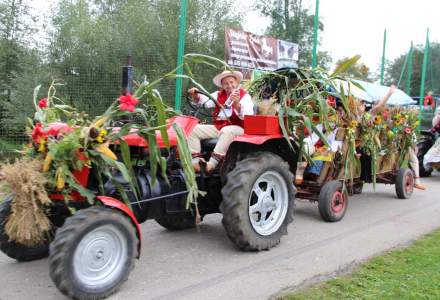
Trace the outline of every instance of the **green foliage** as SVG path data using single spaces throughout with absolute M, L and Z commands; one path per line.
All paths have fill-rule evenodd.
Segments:
M 438 283 L 440 279 L 440 258 L 438 254 L 440 250 L 440 231 L 436 231 L 422 239 L 406 249 L 398 250 L 393 251 L 385 255 L 374 258 L 365 264 L 357 271 L 350 275 L 330 280 L 306 290 L 300 291 L 281 298 L 285 300 L 320 299 L 418 299 L 440 299 L 440 286 Z
M 348 58 L 348 57 L 341 59 L 336 62 L 336 69 L 340 68 L 338 67 L 343 67 L 344 65 L 349 64 L 350 66 L 344 69 L 346 70 L 343 71 L 339 73 L 349 78 L 362 80 L 367 81 L 371 80 L 370 79 L 370 70 L 364 63 L 360 63 L 356 61 L 361 57 L 358 55 L 354 57 L 357 58 L 355 62 L 350 61 L 354 58 Z
M 428 63 L 426 71 L 425 91 L 426 93 L 431 90 L 436 94 L 440 93 L 440 85 L 437 83 L 440 78 L 440 44 L 434 42 L 430 44 L 430 50 L 428 58 Z M 421 75 L 423 61 L 424 49 L 424 45 L 418 45 L 413 48 L 412 74 L 411 79 L 411 89 L 409 94 L 412 96 L 419 96 L 420 91 Z M 388 64 L 386 71 L 385 84 L 388 85 L 392 83 L 398 84 L 407 54 L 406 52 Z M 407 76 L 406 69 L 402 79 L 399 88 L 404 89 Z
M 262 15 L 270 18 L 271 23 L 266 33 L 277 38 L 299 44 L 299 66 L 303 67 L 307 67 L 311 65 L 311 55 L 313 44 L 313 38 L 314 16 L 310 14 L 309 10 L 303 6 L 302 0 L 287 0 L 283 1 L 273 0 L 258 0 L 255 5 Z M 330 55 L 326 52 L 317 52 L 318 65 L 324 68 L 328 68 L 331 61 Z M 321 21 L 318 26 L 318 30 L 322 32 L 325 29 Z

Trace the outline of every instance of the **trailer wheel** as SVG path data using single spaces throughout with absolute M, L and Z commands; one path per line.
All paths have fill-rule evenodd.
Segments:
M 268 152 L 258 152 L 238 162 L 233 170 L 228 174 L 226 183 L 222 190 L 223 199 L 220 208 L 223 215 L 222 223 L 228 236 L 239 249 L 247 251 L 266 250 L 279 244 L 282 235 L 287 234 L 287 226 L 293 219 L 295 189 L 293 185 L 293 176 L 289 169 L 289 164 L 275 154 Z
M 346 212 L 348 203 L 348 197 L 346 193 L 342 191 L 342 182 L 334 180 L 325 183 L 320 192 L 318 206 L 320 214 L 323 220 L 330 222 L 336 222 L 341 220 L 344 216 Z
M 49 254 L 49 248 L 50 238 L 44 244 L 34 247 L 29 247 L 16 242 L 10 240 L 9 236 L 5 232 L 4 228 L 11 211 L 11 205 L 13 197 L 14 196 L 10 196 L 1 202 L 0 207 L 0 249 L 5 255 L 18 261 L 30 261 L 39 259 L 47 257 Z
M 104 207 L 92 207 L 78 211 L 74 216 L 68 218 L 63 226 L 57 232 L 54 240 L 50 248 L 49 266 L 51 279 L 63 294 L 74 299 L 99 299 L 104 298 L 115 292 L 128 277 L 134 265 L 134 259 L 137 255 L 138 247 L 138 240 L 134 226 L 128 218 L 117 211 Z
M 401 168 L 398 172 L 396 177 L 395 184 L 395 188 L 397 197 L 401 199 L 409 199 L 411 196 L 413 192 L 414 186 L 414 175 L 412 171 L 408 168 Z
M 179 215 L 175 216 L 168 216 L 157 218 L 154 220 L 163 227 L 171 231 L 181 230 L 186 229 L 194 228 L 195 226 L 195 218 L 194 216 L 182 215 Z

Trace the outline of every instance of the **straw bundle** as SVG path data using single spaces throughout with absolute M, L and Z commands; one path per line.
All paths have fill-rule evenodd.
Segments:
M 51 233 L 51 224 L 44 210 L 51 202 L 45 189 L 45 185 L 47 181 L 41 171 L 41 162 L 33 159 L 21 159 L 11 164 L 6 164 L 1 167 L 4 174 L 4 179 L 15 195 L 11 205 L 11 213 L 5 225 L 5 232 L 11 240 L 29 247 L 37 246 L 45 242 Z

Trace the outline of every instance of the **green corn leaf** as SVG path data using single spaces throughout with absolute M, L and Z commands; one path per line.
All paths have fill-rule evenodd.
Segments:
M 360 55 L 356 55 L 346 61 L 335 69 L 335 70 L 330 76 L 330 77 L 334 77 L 344 72 L 353 65 L 356 64 L 359 59 L 360 59 Z

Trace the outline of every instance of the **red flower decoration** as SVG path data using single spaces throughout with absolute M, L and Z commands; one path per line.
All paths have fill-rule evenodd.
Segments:
M 336 99 L 332 96 L 328 96 L 327 99 L 327 103 L 329 106 L 336 107 Z
M 412 131 L 411 128 L 408 127 L 404 129 L 404 132 L 407 134 L 411 134 Z
M 386 110 L 382 112 L 382 115 L 385 120 L 388 120 L 390 115 L 388 110 Z
M 135 107 L 139 102 L 139 100 L 131 95 L 132 94 L 127 93 L 126 95 L 123 95 L 119 97 L 120 106 L 118 107 L 122 110 L 126 110 L 134 113 Z
M 43 108 L 47 108 L 48 107 L 47 98 L 43 98 L 39 100 L 38 105 L 39 107 L 43 109 Z
M 311 120 L 312 120 L 313 123 L 316 123 L 320 122 L 320 117 L 318 116 L 313 116 Z
M 42 124 L 41 123 L 37 123 L 34 128 L 32 132 L 32 139 L 36 144 L 40 143 L 41 139 L 46 139 L 47 137 L 46 131 L 45 133 L 42 128 Z

